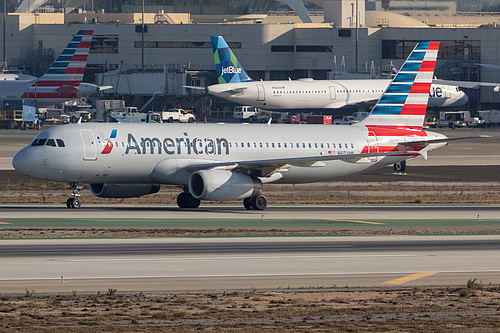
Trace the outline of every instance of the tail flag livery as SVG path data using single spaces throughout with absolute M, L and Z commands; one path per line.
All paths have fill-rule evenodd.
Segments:
M 235 83 L 253 81 L 247 74 L 225 41 L 223 37 L 219 36 L 210 36 L 211 40 L 215 63 L 218 75 L 218 84 L 227 83 Z
M 432 81 L 439 47 L 439 42 L 420 42 L 416 46 L 398 73 L 379 100 L 367 118 L 359 123 L 368 127 L 401 128 L 422 130 Z
M 43 93 L 46 88 L 53 92 L 55 88 L 59 93 L 75 93 L 76 97 L 76 89 L 82 82 L 90 48 L 93 34 L 93 30 L 80 30 L 73 38 L 55 61 L 50 67 L 45 74 L 38 79 L 32 86 L 32 89 L 36 87 L 37 91 L 30 91 L 29 94 L 34 96 L 24 96 L 21 98 L 34 98 L 36 93 L 38 98 L 43 98 Z

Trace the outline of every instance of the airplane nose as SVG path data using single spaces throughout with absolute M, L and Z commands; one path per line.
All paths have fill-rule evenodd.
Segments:
M 461 96 L 460 101 L 462 104 L 460 105 L 466 105 L 464 104 L 468 103 L 469 100 L 467 95 L 463 92 L 462 93 L 463 95 Z
M 31 170 L 33 166 L 33 164 L 29 155 L 26 148 L 24 148 L 15 155 L 12 161 L 12 164 L 16 171 L 17 171 L 26 175 L 30 175 Z

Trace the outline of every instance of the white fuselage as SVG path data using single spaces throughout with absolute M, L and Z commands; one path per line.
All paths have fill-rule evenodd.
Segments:
M 381 137 L 373 136 L 364 126 L 290 125 L 200 124 L 82 124 L 61 125 L 47 130 L 38 135 L 36 139 L 58 139 L 64 141 L 64 146 L 31 145 L 18 152 L 13 161 L 16 170 L 33 177 L 48 180 L 75 183 L 137 183 L 186 185 L 195 166 L 221 162 L 233 162 L 238 165 L 245 161 L 255 163 L 266 160 L 317 156 L 319 161 L 326 155 L 346 155 L 392 151 L 398 142 L 431 138 L 444 138 L 440 134 L 422 131 L 404 131 L 405 138 L 401 138 L 402 133 Z M 330 160 L 314 163 L 304 163 L 266 164 L 264 168 L 276 168 L 273 173 L 280 175 L 268 180 L 263 179 L 263 183 L 276 180 L 285 183 L 298 183 L 324 181 L 372 170 L 410 158 L 414 155 L 378 156 L 340 160 Z M 436 143 L 435 148 L 444 145 Z M 229 166 L 224 170 L 231 170 Z
M 304 79 L 306 80 L 282 81 L 254 81 L 238 83 L 231 83 L 212 85 L 208 87 L 208 92 L 212 95 L 244 105 L 252 105 L 256 107 L 274 110 L 317 109 L 335 109 L 347 106 L 368 103 L 374 104 L 381 96 L 391 81 L 387 79 L 357 80 L 320 80 Z M 468 99 L 464 92 L 460 90 L 456 86 L 432 84 L 430 92 L 428 107 L 447 107 L 458 106 L 466 104 Z
M 85 83 L 81 83 L 76 86 L 54 86 L 40 87 L 32 86 L 41 79 L 37 79 L 33 80 L 8 80 L 0 81 L 0 100 L 19 100 L 19 99 L 36 101 L 38 107 L 44 107 L 79 98 L 83 96 L 87 96 L 100 90 L 100 87 L 96 85 Z

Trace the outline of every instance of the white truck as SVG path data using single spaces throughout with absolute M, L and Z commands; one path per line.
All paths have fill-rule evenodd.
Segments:
M 357 121 L 354 116 L 343 116 L 342 118 L 338 118 L 334 120 L 333 124 L 336 125 L 350 125 L 356 122 L 358 122 Z
M 261 110 L 252 106 L 237 106 L 236 108 L 235 106 L 233 113 L 233 117 L 235 120 L 239 120 L 242 122 L 248 122 L 256 120 Z
M 177 121 L 183 123 L 191 123 L 195 122 L 196 118 L 194 114 L 186 112 L 184 109 L 172 108 L 174 109 L 169 109 L 165 111 L 160 112 L 162 121 L 172 123 L 172 122 Z
M 485 126 L 500 125 L 500 110 L 486 110 L 482 111 L 478 111 L 478 114 L 480 118 L 484 121 Z
M 112 112 L 108 114 L 108 122 L 131 123 L 152 123 L 154 122 L 161 123 L 161 117 L 159 113 L 150 112 L 146 113 L 142 112 L 137 112 L 137 108 L 133 107 L 130 111 Z
M 481 117 L 471 117 L 470 112 L 468 111 L 441 111 L 439 119 L 435 122 L 436 126 L 440 128 L 445 127 L 453 128 L 466 127 L 484 127 L 485 123 L 484 119 Z

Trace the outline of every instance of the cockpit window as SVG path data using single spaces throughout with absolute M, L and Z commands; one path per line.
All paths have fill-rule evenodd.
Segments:
M 43 146 L 47 140 L 48 139 L 37 139 L 33 140 L 33 141 L 31 145 L 34 146 Z
M 65 147 L 64 141 L 61 139 L 56 139 L 57 143 L 59 147 Z
M 46 143 L 47 147 L 48 146 L 56 147 L 56 143 L 54 139 L 48 139 Z

